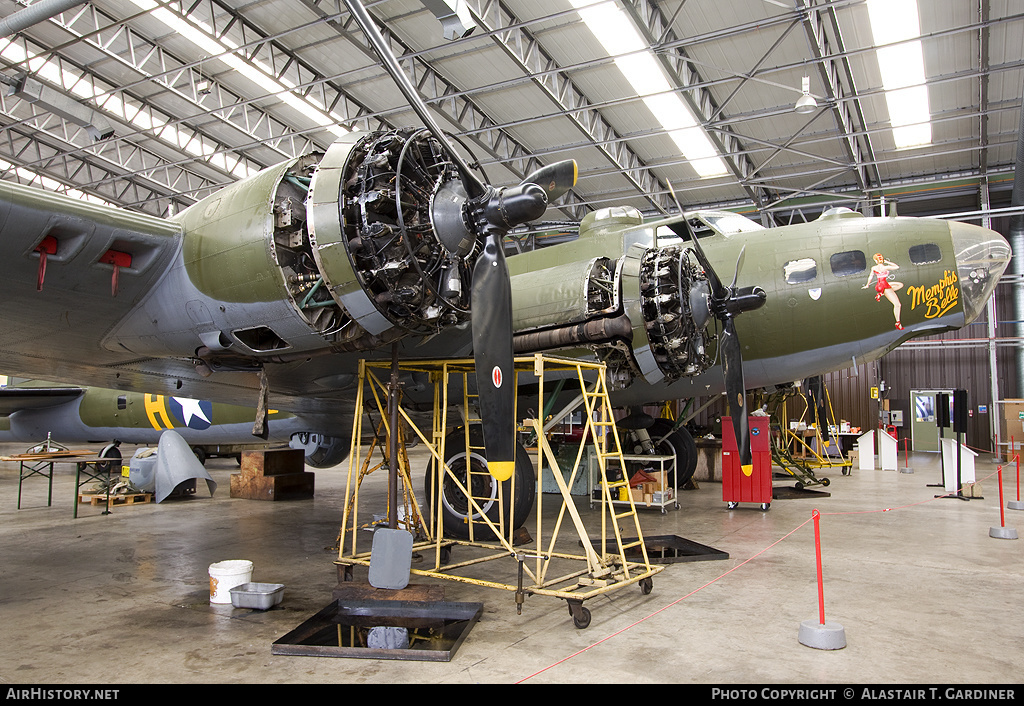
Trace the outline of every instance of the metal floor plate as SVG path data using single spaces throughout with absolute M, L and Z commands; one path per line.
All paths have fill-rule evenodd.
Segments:
M 450 661 L 482 613 L 483 603 L 423 602 L 392 600 L 349 600 L 339 599 L 328 605 L 314 616 L 272 644 L 272 654 L 279 655 L 422 661 Z M 409 637 L 408 648 L 370 647 L 374 640 L 367 640 L 371 630 L 382 627 L 406 629 Z

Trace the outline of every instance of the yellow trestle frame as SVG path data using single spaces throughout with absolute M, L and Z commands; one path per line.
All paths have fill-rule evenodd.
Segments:
M 537 354 L 515 359 L 515 384 L 519 383 L 521 374 L 531 374 L 538 384 L 537 410 L 545 409 L 545 380 L 575 375 L 582 393 L 564 415 L 583 407 L 584 428 L 571 472 L 566 479 L 544 432 L 544 419 L 524 419 L 519 431 L 533 431 L 537 440 L 534 468 L 549 467 L 559 491 L 559 510 L 549 537 L 544 535 L 542 482 L 536 483 L 534 548 L 528 551 L 515 547 L 515 528 L 506 526 L 504 504 L 512 501 L 499 490 L 498 501 L 502 507 L 497 524 L 484 514 L 479 498 L 471 497 L 473 464 L 467 462 L 465 483 L 444 463 L 449 411 L 458 408 L 448 394 L 452 376 L 461 376 L 461 416 L 452 426 L 464 429 L 467 454 L 484 450 L 470 445 L 473 401 L 468 384 L 475 371 L 472 359 L 398 362 L 400 371 L 426 373 L 434 385 L 434 406 L 430 433 L 425 432 L 399 403 L 399 415 L 429 452 L 433 461 L 428 472 L 438 474 L 431 488 L 441 489 L 443 477 L 465 496 L 469 510 L 468 541 L 444 536 L 439 498 L 430 498 L 431 518 L 424 518 L 412 485 L 404 435 L 400 432 L 398 465 L 406 512 L 399 524 L 414 534 L 413 552 L 433 558 L 425 567 L 411 569 L 410 573 L 515 592 L 520 610 L 525 595 L 544 595 L 568 600 L 574 620 L 580 615 L 581 601 L 637 583 L 646 594 L 651 590 L 651 577 L 666 568 L 649 561 L 635 505 L 630 498 L 627 509 L 618 513 L 613 502 L 630 481 L 609 401 L 604 364 Z M 369 460 L 377 447 L 386 455 L 389 444 L 374 441 L 364 449 L 362 424 L 364 405 L 376 405 L 385 436 L 390 432 L 386 410 L 390 361 L 360 361 L 358 390 L 350 453 L 345 505 L 339 539 L 337 564 L 345 568 L 348 577 L 354 565 L 369 566 L 370 550 L 358 547 L 359 531 L 370 523 L 360 519 L 359 490 L 364 476 L 387 464 L 387 460 L 372 467 Z M 594 542 L 569 492 L 579 473 L 586 471 L 586 448 L 588 441 L 595 444 L 595 457 L 600 468 L 601 512 L 600 538 Z M 459 571 L 501 558 L 513 558 L 519 571 L 517 584 L 465 575 Z M 578 537 L 583 554 L 556 550 L 556 542 L 567 518 Z M 454 563 L 445 562 L 453 546 L 471 547 L 478 556 Z M 561 572 L 563 560 L 583 562 L 585 566 L 553 577 L 556 561 Z M 621 523 L 631 521 L 636 538 L 624 544 Z M 608 481 L 609 468 L 621 468 L 621 480 Z M 609 551 L 609 534 L 614 538 L 614 551 Z M 524 573 L 530 581 L 523 585 Z

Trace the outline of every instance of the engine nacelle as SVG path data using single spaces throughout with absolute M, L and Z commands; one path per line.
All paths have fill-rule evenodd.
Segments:
M 202 360 L 199 371 L 258 370 L 265 361 L 300 357 L 314 351 L 365 351 L 410 334 L 428 335 L 468 321 L 471 273 L 478 246 L 465 222 L 465 193 L 456 171 L 441 145 L 422 129 L 345 135 L 322 154 L 291 160 L 224 188 L 175 217 L 183 232 L 181 259 L 151 296 L 114 330 L 104 345 L 142 355 L 194 356 Z
M 515 340 L 517 353 L 588 346 L 607 364 L 613 387 L 640 376 L 650 383 L 673 380 L 702 373 L 712 362 L 708 350 L 710 337 L 706 330 L 710 317 L 708 280 L 689 248 L 679 245 L 657 248 L 635 244 L 618 262 L 603 258 L 576 261 L 512 276 Z

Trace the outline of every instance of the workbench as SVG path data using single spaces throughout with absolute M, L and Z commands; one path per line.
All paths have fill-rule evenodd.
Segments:
M 0 460 L 19 462 L 19 476 L 18 509 L 21 509 L 22 486 L 25 479 L 35 476 L 46 477 L 48 482 L 48 492 L 47 507 L 52 506 L 52 488 L 54 465 L 60 463 L 75 463 L 76 473 L 73 518 L 77 519 L 80 492 L 82 485 L 95 481 L 107 480 L 108 491 L 106 495 L 106 507 L 102 515 L 110 514 L 110 505 L 109 482 L 112 467 L 116 467 L 120 474 L 120 458 L 104 458 L 89 452 L 83 452 L 83 455 L 63 453 L 55 454 L 26 454 L 4 457 Z

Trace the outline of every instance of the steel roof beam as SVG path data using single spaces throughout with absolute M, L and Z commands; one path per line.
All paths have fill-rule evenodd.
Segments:
M 800 0 L 806 12 L 805 27 L 811 50 L 815 57 L 819 76 L 824 86 L 832 114 L 843 136 L 842 143 L 857 179 L 858 186 L 866 191 L 880 183 L 878 171 L 871 166 L 874 161 L 874 153 L 869 134 L 861 132 L 862 138 L 858 140 L 856 133 L 866 127 L 866 122 L 854 80 L 849 58 L 846 52 L 834 6 L 817 7 L 815 0 Z M 832 37 L 830 41 L 827 30 L 831 30 Z M 831 43 L 835 43 L 834 53 Z
M 377 21 L 378 26 L 385 40 L 425 101 L 430 106 L 462 135 L 467 135 L 497 163 L 502 165 L 519 179 L 543 165 L 535 154 L 508 131 L 499 128 L 493 119 L 469 98 L 471 91 L 461 90 L 438 72 L 388 27 Z M 358 47 L 376 64 L 378 60 L 348 12 L 342 13 L 338 0 L 299 0 L 305 5 L 326 19 L 328 24 Z M 589 210 L 575 190 L 571 190 L 554 205 L 575 220 L 581 219 Z
M 182 152 L 178 144 L 162 143 L 154 135 L 168 123 L 174 122 L 171 118 L 151 113 L 150 120 L 159 123 L 159 128 L 152 130 L 140 130 L 130 122 L 129 111 L 152 110 L 139 100 L 131 103 L 120 101 L 121 113 L 116 113 L 104 108 L 104 113 L 122 122 L 132 132 L 131 136 L 141 136 L 153 142 L 153 149 L 135 146 L 128 153 L 138 154 L 137 150 L 143 150 L 165 163 L 170 154 L 178 155 Z M 37 110 L 28 102 L 13 96 L 4 96 L 4 113 L 11 118 L 0 130 L 8 130 L 18 123 L 49 124 L 56 117 L 44 111 Z M 85 131 L 64 127 L 63 131 L 74 138 L 68 140 L 67 150 L 96 154 L 103 153 L 116 165 L 116 157 L 111 154 L 119 143 L 126 142 L 126 135 L 94 143 Z M 49 59 L 55 63 L 63 79 L 87 83 L 90 94 L 103 93 L 107 86 L 94 76 L 68 61 L 64 56 L 53 55 Z M 188 181 L 191 188 L 196 188 L 200 181 L 208 183 L 224 183 L 229 172 L 194 156 L 189 154 L 193 163 L 192 176 Z M 17 38 L 27 55 L 46 54 L 43 50 L 37 51 L 32 43 L 22 34 Z M 212 143 L 209 138 L 199 133 L 190 133 L 188 137 L 208 146 Z M 198 173 L 197 166 L 210 171 L 215 175 L 212 180 Z M 46 166 L 33 164 L 21 164 L 34 170 Z M 124 170 L 131 173 L 136 167 L 124 163 Z M 66 96 L 72 86 L 60 86 Z M 173 191 L 172 182 L 165 182 L 164 186 Z M 204 149 L 207 153 L 216 152 L 214 148 Z M 4 61 L 3 66 L 11 68 L 9 62 Z
M 644 198 L 660 213 L 666 214 L 675 209 L 674 201 L 666 195 L 663 185 L 650 169 L 618 134 L 569 76 L 543 48 L 539 41 L 500 0 L 467 0 L 467 5 L 474 20 L 517 65 L 572 124 L 584 134 L 636 190 Z
M 185 169 L 168 167 L 163 160 L 135 146 L 131 155 L 122 155 L 111 161 L 107 155 L 74 150 L 73 135 L 61 135 L 47 130 L 45 125 L 8 127 L 0 136 L 0 157 L 11 164 L 16 170 L 7 170 L 4 178 L 24 183 L 25 179 L 16 169 L 22 167 L 34 174 L 51 179 L 71 188 L 80 190 L 110 202 L 161 216 L 166 214 L 169 208 L 176 211 L 191 205 L 192 201 L 181 197 L 179 192 L 218 188 L 204 179 L 196 182 L 197 176 Z M 49 117 L 59 131 L 67 125 L 49 116 L 40 116 L 44 121 Z M 163 173 L 164 182 L 147 177 L 146 173 Z M 7 107 L 0 98 L 0 114 L 7 115 Z M 130 171 L 136 164 L 138 171 Z
M 189 118 L 193 120 L 208 116 L 236 130 L 252 144 L 261 144 L 277 154 L 277 161 L 311 151 L 311 143 L 307 136 L 296 135 L 296 128 L 281 121 L 225 87 L 211 72 L 203 73 L 202 64 L 210 58 L 195 62 L 189 62 L 173 54 L 129 24 L 130 20 L 117 21 L 90 4 L 87 12 L 72 17 L 52 20 L 77 40 L 92 47 L 117 64 L 129 68 L 140 77 L 136 80 L 122 83 L 110 89 L 107 95 L 118 96 L 141 86 L 159 86 L 176 99 L 185 101 L 196 112 Z M 266 166 L 273 161 L 265 157 L 256 161 L 256 166 Z
M 716 125 L 713 130 L 711 126 L 724 107 L 718 105 L 710 91 L 704 85 L 704 79 L 686 53 L 685 48 L 659 6 L 648 0 L 632 0 L 622 5 L 649 44 L 676 86 L 681 89 L 681 96 L 688 104 L 693 114 L 715 146 L 718 153 L 753 203 L 759 207 L 778 196 L 764 187 L 748 184 L 747 180 L 756 170 L 756 166 L 749 158 L 740 138 L 728 126 Z M 673 51 L 660 51 L 662 44 L 673 44 Z M 767 53 L 755 66 L 749 74 L 756 73 L 757 65 L 765 60 Z M 789 28 L 784 28 L 783 37 L 793 25 L 791 21 Z

